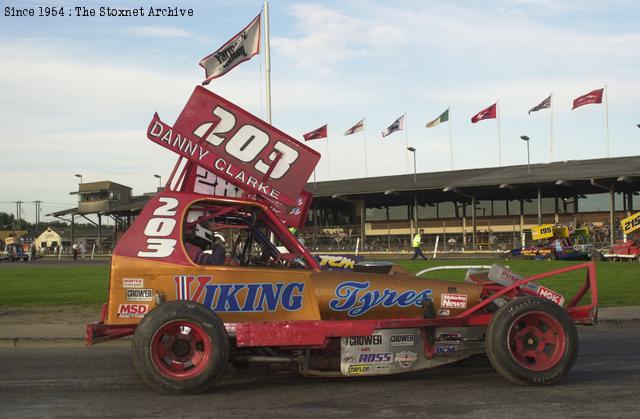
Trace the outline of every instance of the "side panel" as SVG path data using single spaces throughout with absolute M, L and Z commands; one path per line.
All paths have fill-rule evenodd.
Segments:
M 224 322 L 319 320 L 320 316 L 315 297 L 315 291 L 310 280 L 311 272 L 303 270 L 267 269 L 213 266 L 209 267 L 185 266 L 147 261 L 138 259 L 115 256 L 112 265 L 107 324 L 136 324 L 149 311 L 155 307 L 157 296 L 162 296 L 168 301 L 179 299 L 196 301 L 215 311 Z
M 358 273 L 343 271 L 325 271 L 311 275 L 318 292 L 318 302 L 323 320 L 364 319 L 379 319 L 423 317 L 422 300 L 431 299 L 436 307 L 436 316 L 453 317 L 474 305 L 478 301 L 481 291 L 481 286 L 434 280 L 423 280 L 410 275 L 391 275 Z

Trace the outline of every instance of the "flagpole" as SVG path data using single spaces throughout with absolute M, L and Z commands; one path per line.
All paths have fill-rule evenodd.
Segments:
M 270 51 L 269 28 L 269 13 L 268 2 L 269 1 L 265 0 L 264 4 L 264 8 L 263 15 L 264 13 L 265 31 L 265 61 L 266 83 L 266 93 L 265 91 L 266 99 L 267 121 L 270 125 L 272 121 L 271 106 L 271 90 L 270 75 L 271 71 L 270 60 Z
M 608 112 L 608 92 L 607 85 L 604 86 L 605 102 L 605 119 L 606 141 L 606 148 L 607 158 L 611 157 L 610 156 L 610 146 L 609 133 Z
M 408 140 L 408 132 L 407 115 L 405 112 L 404 116 L 404 120 L 405 140 L 405 144 L 406 164 L 406 173 L 408 174 L 410 173 L 409 168 L 409 161 Z
M 327 137 L 325 143 L 326 141 L 326 146 L 327 164 L 327 180 L 330 180 L 330 170 L 329 151 L 329 142 L 328 127 L 327 129 Z
M 453 148 L 452 135 L 452 121 L 451 108 L 449 105 L 448 112 L 449 121 L 448 119 L 449 125 L 449 132 L 450 152 L 450 170 L 453 170 L 454 166 Z
M 365 164 L 365 178 L 368 177 L 368 172 L 367 153 L 367 145 L 366 126 L 366 122 L 363 118 L 363 126 L 364 140 L 364 144 Z
M 498 147 L 499 155 L 498 153 L 499 161 L 499 165 L 501 168 L 502 164 L 502 159 L 501 142 L 500 121 L 500 117 L 499 100 L 497 100 L 496 103 L 497 122 L 498 124 Z
M 550 96 L 550 148 L 550 162 L 553 162 L 554 158 L 553 145 L 554 144 L 553 137 L 553 93 L 551 93 Z

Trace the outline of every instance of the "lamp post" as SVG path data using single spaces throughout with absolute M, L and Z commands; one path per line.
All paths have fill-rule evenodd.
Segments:
M 414 183 L 417 183 L 417 177 L 416 170 L 417 172 L 416 165 L 416 149 L 413 147 L 407 147 L 407 150 L 413 153 L 414 167 Z
M 75 174 L 74 176 L 79 178 L 80 180 L 80 184 L 84 183 L 83 182 L 82 178 L 82 174 Z
M 162 186 L 161 179 L 161 175 L 157 174 L 154 174 L 153 176 L 158 179 L 158 188 L 159 190 Z
M 529 142 L 530 138 L 528 136 L 524 135 L 520 136 L 520 138 L 527 143 L 527 166 L 529 176 L 531 174 L 530 167 L 530 159 Z

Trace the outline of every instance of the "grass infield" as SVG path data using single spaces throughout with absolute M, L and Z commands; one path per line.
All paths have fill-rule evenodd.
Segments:
M 24 266 L 7 268 L 0 267 L 0 305 L 10 306 L 25 305 L 99 305 L 107 300 L 108 272 L 108 265 L 97 265 L 59 266 L 51 265 L 41 266 L 25 264 Z M 605 262 L 597 264 L 599 306 L 603 307 L 640 305 L 640 264 L 633 262 Z M 405 259 L 393 261 L 414 273 L 429 267 L 444 265 L 470 265 L 499 263 L 510 266 L 512 270 L 526 276 L 576 264 L 576 262 L 515 260 L 499 261 L 486 259 L 413 261 Z M 568 299 L 584 282 L 585 270 L 567 273 L 538 283 L 563 294 Z M 428 276 L 445 280 L 463 281 L 465 270 L 438 271 Z

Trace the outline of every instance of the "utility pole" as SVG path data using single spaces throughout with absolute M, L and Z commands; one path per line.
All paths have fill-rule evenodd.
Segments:
M 15 226 L 15 231 L 13 232 L 17 234 L 17 230 L 19 230 L 21 229 L 20 219 L 21 209 L 21 204 L 24 202 L 20 201 L 15 201 L 16 205 L 16 209 Z
M 35 235 L 37 236 L 39 232 L 40 214 L 40 203 L 43 201 L 37 200 L 32 202 L 35 203 L 35 221 L 36 225 L 35 230 Z

